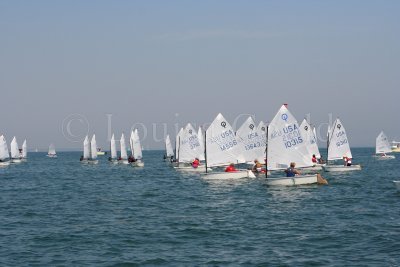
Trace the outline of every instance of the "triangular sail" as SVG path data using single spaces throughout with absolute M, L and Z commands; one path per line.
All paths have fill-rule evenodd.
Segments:
M 165 140 L 166 152 L 166 156 L 169 157 L 174 156 L 173 148 L 172 145 L 169 135 L 167 135 Z
M 201 148 L 199 140 L 196 132 L 192 125 L 189 122 L 185 128 L 181 136 L 180 141 L 179 158 L 179 162 L 191 162 L 196 158 L 198 158 L 201 153 Z
M 223 114 L 218 114 L 217 116 L 209 127 L 206 132 L 206 144 L 207 162 L 207 166 L 211 167 L 214 166 L 221 166 L 226 165 L 232 163 L 244 163 L 245 161 L 241 155 L 242 150 L 239 145 L 234 132 L 231 126 L 227 121 L 222 115 Z
M 313 129 L 307 121 L 305 118 L 300 125 L 300 130 L 301 134 L 305 141 L 307 145 L 307 149 L 309 152 L 309 156 L 310 162 L 314 154 L 319 160 L 320 156 L 320 153 L 317 144 Z
M 126 146 L 125 142 L 125 138 L 123 133 L 122 133 L 120 141 L 120 156 L 122 160 L 126 160 L 128 159 Z
M 204 161 L 205 160 L 204 147 L 204 141 L 203 130 L 201 126 L 200 126 L 197 133 L 198 138 L 200 145 L 199 151 L 199 155 L 198 157 L 200 161 Z
M 11 158 L 14 159 L 20 158 L 20 152 L 19 154 L 18 144 L 15 136 L 14 136 L 11 142 L 10 146 Z
M 343 157 L 353 158 L 352 157 L 352 156 L 348 140 L 345 129 L 343 125 L 340 120 L 341 119 L 336 119 L 332 127 L 331 128 L 330 138 L 328 142 L 328 160 L 334 160 L 343 159 Z
M 110 147 L 111 159 L 116 159 L 117 157 L 117 155 L 116 142 L 115 137 L 113 133 L 110 141 Z
M 141 145 L 139 136 L 138 131 L 136 128 L 135 130 L 131 136 L 132 147 L 133 153 L 133 157 L 138 160 L 142 159 L 142 145 Z
M 257 160 L 264 163 L 265 145 L 266 145 L 265 138 L 266 140 L 265 131 L 265 127 L 263 132 L 261 129 L 262 125 L 260 128 L 256 127 L 254 120 L 250 116 L 236 132 L 236 137 L 242 147 L 242 153 L 244 160 L 248 162 L 252 161 Z
M 301 134 L 298 123 L 294 116 L 290 112 L 283 104 L 271 122 L 268 127 L 268 145 L 267 162 L 268 170 L 277 170 L 289 167 L 291 162 L 295 162 L 297 167 L 308 167 L 312 165 L 307 148 L 307 144 Z
M 376 139 L 376 154 L 383 153 L 388 153 L 392 152 L 391 146 L 386 135 L 385 135 L 383 131 L 378 135 L 378 136 Z
M 90 148 L 91 146 L 91 159 L 94 160 L 97 158 L 97 144 L 95 136 L 95 134 L 93 134 L 92 138 L 90 144 L 91 142 Z
M 1 160 L 5 161 L 3 160 L 9 159 L 9 153 L 8 148 L 5 137 L 2 134 L 0 137 L 0 160 Z
M 22 146 L 22 158 L 27 158 L 27 143 L 26 139 L 25 139 Z
M 86 136 L 83 143 L 84 150 L 83 157 L 85 159 L 89 159 L 90 157 L 90 144 L 88 136 Z
M 55 145 L 54 144 L 50 144 L 49 146 L 48 155 L 56 155 Z

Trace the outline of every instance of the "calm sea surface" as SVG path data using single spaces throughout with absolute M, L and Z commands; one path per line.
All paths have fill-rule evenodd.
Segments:
M 60 153 L 57 159 L 46 158 L 44 153 L 29 153 L 29 162 L 0 169 L 0 266 L 227 266 L 400 266 L 400 196 L 391 180 L 400 179 L 400 154 L 393 160 L 377 160 L 371 157 L 374 149 L 354 148 L 353 152 L 354 162 L 363 164 L 363 171 L 335 175 L 324 173 L 330 186 L 266 187 L 264 178 L 246 179 L 235 181 L 207 181 L 196 175 L 187 175 L 176 172 L 162 161 L 163 151 L 144 151 L 145 168 L 141 169 L 128 166 L 110 166 L 106 156 L 100 156 L 98 166 L 82 165 L 79 161 L 80 152 Z

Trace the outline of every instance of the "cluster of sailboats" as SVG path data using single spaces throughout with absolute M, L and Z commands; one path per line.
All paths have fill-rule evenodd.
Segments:
M 164 157 L 167 162 L 173 159 L 173 166 L 177 171 L 199 172 L 202 177 L 210 179 L 219 179 L 252 178 L 264 174 L 269 185 L 294 185 L 320 183 L 327 184 L 326 180 L 320 175 L 319 171 L 341 172 L 361 170 L 361 166 L 357 164 L 335 164 L 337 160 L 352 159 L 352 155 L 345 128 L 338 118 L 329 129 L 327 146 L 328 150 L 327 163 L 323 162 L 317 143 L 315 129 L 304 119 L 300 125 L 284 103 L 268 126 L 263 121 L 256 124 L 250 116 L 236 132 L 222 114 L 218 114 L 209 127 L 203 132 L 201 127 L 197 130 L 189 123 L 177 133 L 175 144 L 175 153 L 169 136 L 165 138 L 166 153 Z M 284 170 L 290 168 L 290 163 L 295 163 L 302 174 L 292 177 L 282 176 Z M 244 167 L 233 172 L 227 172 L 222 169 L 231 164 L 239 164 Z M 262 162 L 268 171 L 260 171 L 248 166 L 258 162 Z M 193 159 L 203 163 L 192 167 Z
M 109 162 L 115 164 L 121 164 L 130 165 L 136 167 L 144 167 L 144 164 L 142 152 L 142 148 L 137 128 L 131 132 L 129 140 L 131 155 L 128 156 L 128 154 L 125 137 L 124 133 L 122 133 L 120 140 L 116 140 L 113 133 L 110 141 L 110 153 Z M 98 162 L 97 158 L 98 154 L 97 144 L 95 135 L 94 133 L 92 137 L 89 141 L 89 136 L 86 136 L 83 143 L 83 154 L 80 159 L 82 163 L 97 164 Z M 119 141 L 120 147 L 120 154 L 118 158 L 117 143 Z
M 18 145 L 16 137 L 14 136 L 10 144 L 10 151 L 8 150 L 8 146 L 5 138 L 4 135 L 0 135 L 0 167 L 7 166 L 11 163 L 19 163 L 23 162 L 27 160 L 27 143 L 25 139 L 20 149 Z

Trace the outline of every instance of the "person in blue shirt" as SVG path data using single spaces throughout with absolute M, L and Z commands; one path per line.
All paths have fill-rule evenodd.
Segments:
M 285 170 L 286 176 L 287 177 L 295 177 L 296 175 L 300 175 L 301 173 L 297 170 L 295 168 L 295 162 L 291 162 L 290 165 L 290 167 Z

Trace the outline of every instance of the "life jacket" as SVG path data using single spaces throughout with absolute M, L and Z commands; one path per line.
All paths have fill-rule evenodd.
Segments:
M 316 157 L 312 157 L 312 161 L 313 163 L 317 163 L 317 158 Z
M 201 163 L 197 160 L 194 160 L 192 163 L 192 167 L 195 168 L 197 168 L 200 164 Z
M 225 172 L 233 172 L 238 171 L 234 168 L 236 167 L 230 166 L 228 166 L 225 170 Z
M 286 169 L 286 176 L 289 177 L 295 177 L 295 175 L 294 168 L 289 167 L 289 168 Z

